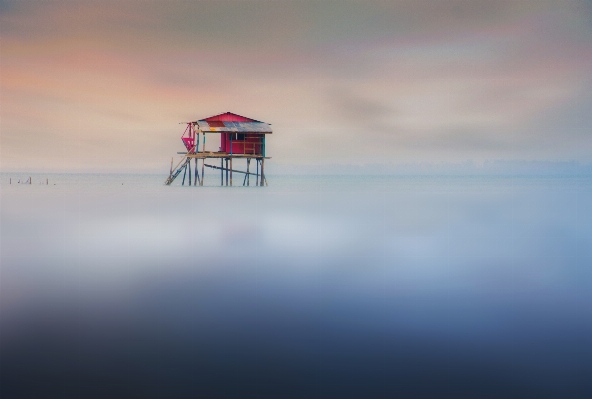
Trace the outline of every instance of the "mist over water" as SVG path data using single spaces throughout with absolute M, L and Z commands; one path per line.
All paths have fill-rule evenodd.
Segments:
M 0 312 L 0 393 L 1 397 L 126 397 L 291 398 L 490 397 L 583 398 L 592 396 L 592 177 L 268 176 L 269 187 L 199 187 L 163 186 L 164 176 L 130 175 L 49 175 L 49 185 L 41 185 L 47 176 L 34 176 L 32 185 L 8 184 L 9 175 L 1 175 Z M 206 176 L 206 184 L 216 184 L 216 173 Z

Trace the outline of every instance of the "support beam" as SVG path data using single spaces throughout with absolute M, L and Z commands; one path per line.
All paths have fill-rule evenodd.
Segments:
M 230 186 L 232 186 L 233 180 L 233 176 L 232 172 L 233 172 L 232 168 L 233 160 L 234 159 L 230 158 L 230 166 L 229 170 L 230 174 Z
M 220 169 L 222 172 L 226 170 L 226 168 L 216 166 L 207 164 L 205 164 L 205 167 L 208 167 L 214 169 Z M 246 172 L 238 170 L 233 170 L 234 173 L 239 173 L 251 175 L 255 175 L 254 173 L 250 172 Z

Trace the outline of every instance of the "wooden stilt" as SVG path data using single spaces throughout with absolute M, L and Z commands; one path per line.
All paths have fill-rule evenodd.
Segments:
M 196 157 L 195 162 L 194 173 L 194 186 L 197 186 L 199 176 L 198 171 L 198 161 Z
M 184 185 L 186 176 L 187 168 L 186 164 L 185 164 L 183 177 L 182 184 L 183 185 Z
M 233 175 L 232 171 L 233 165 L 233 159 L 231 156 L 230 161 L 230 172 L 229 170 L 230 176 L 230 186 L 232 186 L 233 180 Z
M 223 162 L 224 162 L 222 158 L 221 161 L 221 165 L 220 169 L 221 173 L 221 186 L 225 185 L 224 184 L 224 167 Z
M 264 159 L 261 159 L 261 176 L 260 180 L 261 186 L 264 186 L 264 178 L 265 180 L 264 173 Z
M 229 166 L 229 161 L 227 157 L 226 160 L 226 186 L 230 185 L 229 184 L 229 172 L 228 168 Z
M 188 185 L 191 186 L 192 184 L 192 178 L 191 163 L 191 159 L 189 158 L 187 163 L 188 177 Z
M 202 186 L 204 185 L 204 181 L 205 163 L 205 159 L 206 158 L 202 159 L 202 170 L 201 177 L 200 186 Z
M 251 159 L 249 158 L 247 158 L 247 173 L 249 173 L 249 168 Z M 247 174 L 247 186 L 249 186 L 250 182 L 250 174 Z
M 260 185 L 259 184 L 259 159 L 256 159 L 256 186 Z

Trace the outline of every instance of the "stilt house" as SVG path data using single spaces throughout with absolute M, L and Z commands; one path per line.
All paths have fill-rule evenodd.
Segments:
M 272 133 L 271 126 L 267 123 L 232 113 L 227 112 L 188 123 L 181 139 L 187 151 L 182 153 L 184 157 L 174 169 L 171 164 L 171 170 L 165 184 L 169 185 L 183 172 L 183 186 L 185 183 L 187 172 L 189 172 L 189 185 L 191 185 L 191 160 L 195 158 L 195 164 L 193 184 L 203 186 L 205 167 L 221 170 L 221 185 L 232 185 L 233 172 L 244 174 L 243 185 L 250 185 L 250 178 L 254 175 L 256 185 L 261 186 L 268 184 L 264 173 L 264 160 L 270 158 L 266 156 L 265 140 L 267 135 Z M 212 133 L 220 135 L 218 151 L 206 151 L 206 134 Z M 236 158 L 246 159 L 246 171 L 233 170 L 233 161 Z M 207 158 L 215 158 L 220 159 L 220 166 L 205 163 Z M 256 173 L 251 173 L 250 164 L 253 158 L 256 162 Z M 200 177 L 198 169 L 198 159 L 201 159 L 202 172 Z M 200 136 L 202 140 L 200 149 Z

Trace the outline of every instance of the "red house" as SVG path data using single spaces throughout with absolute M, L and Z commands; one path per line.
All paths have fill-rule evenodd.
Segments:
M 185 182 L 185 178 L 187 174 L 190 186 L 192 183 L 191 160 L 195 158 L 193 185 L 203 185 L 204 171 L 205 167 L 221 170 L 221 185 L 224 185 L 224 177 L 226 173 L 226 185 L 232 185 L 233 173 L 244 174 L 243 185 L 250 185 L 251 175 L 255 178 L 256 185 L 260 186 L 267 185 L 267 180 L 264 173 L 264 160 L 270 158 L 266 156 L 266 135 L 271 134 L 272 130 L 270 124 L 229 112 L 190 122 L 187 122 L 187 126 L 181 138 L 187 150 L 179 164 L 174 169 L 172 163 L 169 176 L 164 184 L 170 185 L 180 173 L 184 172 L 182 186 Z M 217 151 L 206 151 L 206 134 L 213 134 L 220 134 L 220 144 Z M 233 169 L 233 161 L 237 158 L 246 159 L 246 171 Z M 206 159 L 220 159 L 220 166 L 213 165 L 204 163 Z M 250 164 L 253 158 L 256 162 L 256 170 L 254 174 L 250 169 Z M 198 159 L 202 159 L 202 172 L 200 178 L 197 164 Z
M 193 149 L 195 142 L 195 134 L 200 131 L 204 133 L 220 133 L 220 146 L 218 152 L 233 155 L 244 155 L 261 156 L 265 157 L 265 135 L 272 133 L 271 126 L 266 123 L 229 112 L 202 119 L 192 123 L 194 128 L 188 127 L 182 137 L 183 142 L 189 151 L 197 151 L 199 144 L 197 144 L 197 148 Z

